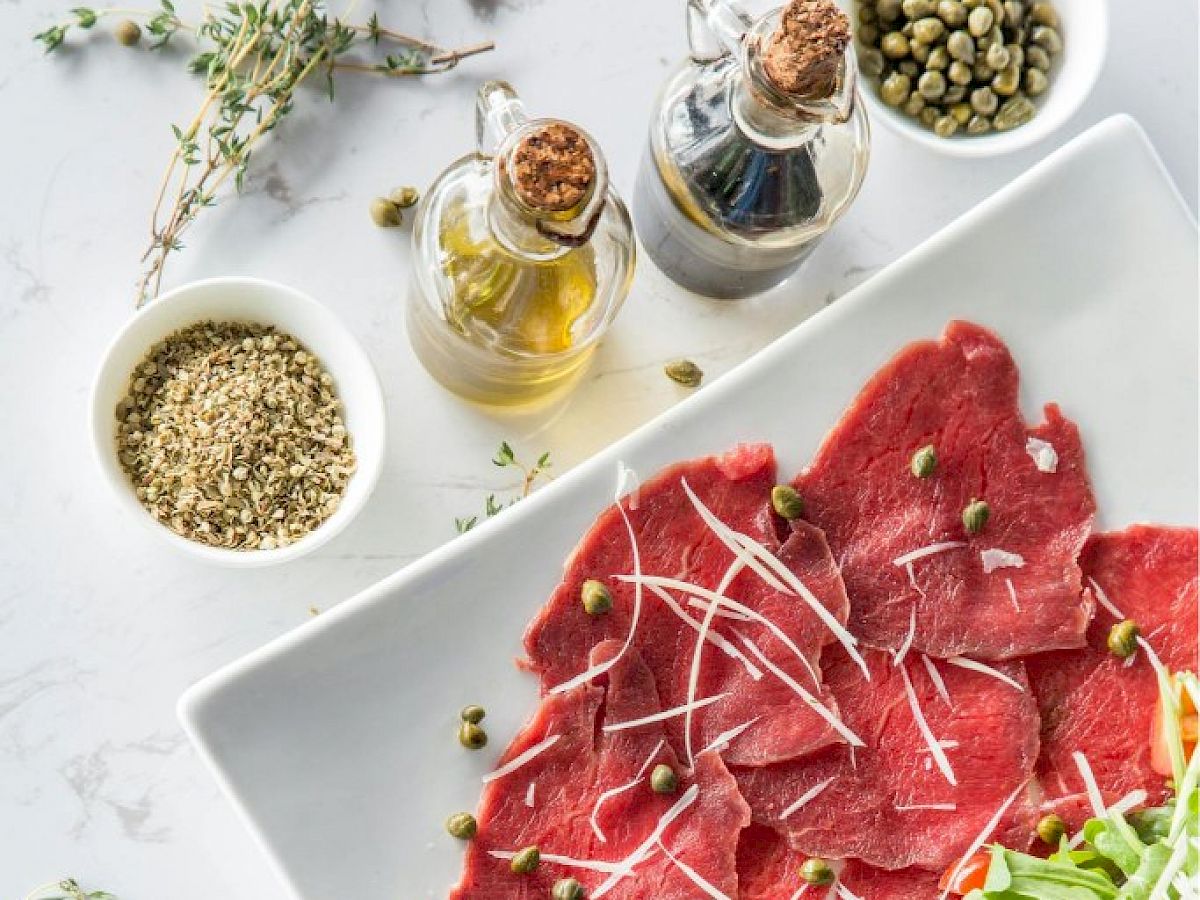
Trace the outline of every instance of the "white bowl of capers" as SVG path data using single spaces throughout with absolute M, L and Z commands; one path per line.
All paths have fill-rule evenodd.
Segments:
M 137 312 L 108 347 L 92 389 L 91 430 L 96 457 L 121 506 L 177 548 L 207 561 L 237 568 L 285 562 L 312 551 L 339 532 L 361 510 L 376 483 L 383 457 L 386 426 L 382 394 L 376 373 L 360 344 L 330 310 L 295 289 L 261 279 L 229 277 L 195 282 L 166 293 Z
M 950 155 L 975 158 L 1002 154 L 1026 147 L 1050 135 L 1081 107 L 1099 76 L 1108 49 L 1108 0 L 837 0 L 854 20 L 855 44 L 865 95 L 873 117 L 913 140 Z

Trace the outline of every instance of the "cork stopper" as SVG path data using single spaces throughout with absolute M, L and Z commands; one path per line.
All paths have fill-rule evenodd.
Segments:
M 575 129 L 564 123 L 555 122 L 540 128 L 522 139 L 511 155 L 511 178 L 517 194 L 530 207 L 551 212 L 562 212 L 579 206 L 586 198 L 596 178 L 596 163 L 587 140 Z
M 851 40 L 851 24 L 847 17 L 832 0 L 792 0 L 783 12 L 780 27 L 772 36 L 765 51 L 763 65 L 768 76 L 780 91 L 810 100 L 825 99 L 837 90 L 837 76 L 843 55 Z

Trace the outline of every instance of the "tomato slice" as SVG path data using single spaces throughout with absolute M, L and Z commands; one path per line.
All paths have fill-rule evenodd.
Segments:
M 1173 776 L 1173 769 L 1168 741 L 1164 725 L 1166 713 L 1160 693 L 1156 701 L 1152 722 L 1150 739 L 1151 745 L 1151 766 L 1156 773 L 1165 776 Z M 1185 761 L 1189 760 L 1196 747 L 1200 730 L 1200 718 L 1188 692 L 1183 690 L 1181 699 L 1179 729 L 1184 749 Z
M 956 870 L 957 863 L 944 872 L 939 882 L 939 889 L 961 896 L 965 895 L 972 890 L 984 888 L 990 864 L 991 854 L 985 851 L 981 851 L 972 856 Z

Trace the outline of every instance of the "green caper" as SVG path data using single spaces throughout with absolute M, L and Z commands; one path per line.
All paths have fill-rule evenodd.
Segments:
M 985 501 L 974 499 L 963 509 L 962 520 L 964 527 L 969 534 L 977 534 L 983 530 L 990 517 L 990 507 Z
M 458 740 L 463 747 L 472 750 L 481 750 L 487 745 L 488 737 L 485 730 L 479 724 L 463 721 L 460 726 L 458 733 Z
M 859 48 L 857 53 L 860 71 L 868 77 L 879 77 L 883 72 L 886 64 L 883 54 L 876 47 L 867 49 Z
M 879 40 L 880 32 L 878 26 L 874 24 L 860 25 L 857 31 L 857 37 L 862 44 L 868 46 L 873 46 L 877 44 Z
M 406 209 L 415 206 L 419 200 L 419 193 L 415 187 L 411 186 L 401 186 L 391 191 L 388 196 L 388 200 L 401 209 Z
M 477 834 L 478 824 L 474 816 L 469 813 L 462 812 L 451 815 L 446 821 L 445 826 L 447 831 L 451 836 L 463 840 L 470 840 Z
M 992 90 L 999 96 L 1010 97 L 1020 89 L 1020 70 L 1015 66 L 1010 66 L 997 74 L 991 83 Z
M 704 372 L 695 362 L 687 359 L 679 359 L 668 363 L 664 367 L 665 374 L 672 380 L 681 385 L 691 388 L 699 387 L 703 380 Z
M 926 106 L 926 100 L 921 94 L 914 92 L 909 97 L 902 106 L 903 111 L 908 115 L 914 117 L 919 116 L 922 111 Z
M 984 62 L 993 69 L 998 70 L 1004 69 L 1011 63 L 1011 55 L 1008 49 L 1005 45 L 998 43 L 994 43 L 988 48 L 984 56 Z
M 908 38 L 900 32 L 896 31 L 892 31 L 883 36 L 880 46 L 882 51 L 885 56 L 891 59 L 902 59 L 908 56 L 909 52 L 909 45 Z
M 132 47 L 138 44 L 141 38 L 142 32 L 140 25 L 136 22 L 128 19 L 119 22 L 114 29 L 114 36 L 118 43 L 127 47 Z
M 977 51 L 985 52 L 992 46 L 997 43 L 1004 44 L 1005 42 L 1003 33 L 1000 27 L 996 26 L 982 36 L 976 38 Z
M 978 135 L 986 133 L 991 129 L 991 122 L 989 118 L 978 114 L 972 116 L 968 122 L 966 128 L 967 133 L 973 135 Z
M 771 500 L 772 506 L 776 513 L 785 519 L 792 520 L 799 518 L 804 512 L 804 503 L 802 497 L 791 485 L 780 484 L 773 487 L 771 493 Z
M 399 227 L 402 223 L 403 217 L 401 211 L 392 201 L 383 197 L 373 199 L 369 209 L 372 220 L 376 226 L 383 228 Z
M 999 105 L 999 101 L 996 95 L 990 88 L 985 86 L 976 89 L 971 92 L 970 99 L 971 108 L 981 116 L 989 116 L 994 115 Z
M 944 75 L 938 70 L 923 72 L 918 81 L 917 90 L 921 96 L 930 101 L 936 101 L 944 95 L 947 85 Z
M 1010 43 L 1005 46 L 1009 54 L 1009 62 L 1019 68 L 1023 68 L 1025 64 L 1025 52 L 1022 45 L 1014 43 Z
M 1030 20 L 1036 25 L 1042 25 L 1057 28 L 1059 25 L 1059 17 L 1053 5 L 1048 2 L 1035 2 L 1031 7 L 1029 13 Z
M 901 8 L 905 16 L 911 20 L 919 19 L 933 14 L 936 6 L 935 0 L 902 0 Z
M 993 121 L 994 127 L 999 131 L 1008 131 L 1027 123 L 1036 115 L 1036 109 L 1030 100 L 1022 95 L 1018 94 L 1010 98 L 1002 104 Z
M 936 13 L 949 28 L 959 28 L 967 22 L 968 10 L 959 0 L 939 0 Z
M 529 846 L 516 853 L 510 861 L 510 870 L 515 874 L 531 874 L 536 871 L 540 864 L 540 852 L 537 846 Z
M 933 130 L 939 137 L 948 138 L 954 135 L 958 128 L 958 122 L 952 115 L 941 115 L 934 123 Z
M 973 69 L 973 79 L 977 82 L 989 82 L 996 75 L 995 71 L 984 62 L 977 62 Z
M 1032 43 L 1042 48 L 1053 57 L 1062 51 L 1063 43 L 1060 35 L 1053 27 L 1040 25 L 1033 28 L 1030 34 L 1030 39 Z
M 1014 26 L 1023 20 L 1025 13 L 1024 3 L 1019 0 L 1006 0 L 1002 3 L 1004 11 L 1004 21 Z
M 948 89 L 942 100 L 943 105 L 950 105 L 961 102 L 966 98 L 967 86 L 960 84 L 952 84 Z
M 949 65 L 951 60 L 948 52 L 945 46 L 938 46 L 931 49 L 925 64 L 927 69 L 934 70 L 945 70 Z
M 890 75 L 882 82 L 880 89 L 880 96 L 886 104 L 897 108 L 907 99 L 911 92 L 911 77 L 897 72 Z
M 921 73 L 921 68 L 913 59 L 908 59 L 900 61 L 896 68 L 898 72 L 914 80 Z
M 973 37 L 980 38 L 988 34 L 995 24 L 995 16 L 992 10 L 986 6 L 981 6 L 971 11 L 968 17 L 967 30 Z
M 678 789 L 678 777 L 672 768 L 665 764 L 658 764 L 652 771 L 650 778 L 650 786 L 655 794 L 674 794 Z
M 861 25 L 870 25 L 878 22 L 878 15 L 874 7 L 868 5 L 864 5 L 859 8 L 858 15 L 858 20 Z
M 965 126 L 968 122 L 972 114 L 970 104 L 966 102 L 959 102 L 952 105 L 949 109 L 949 113 L 955 120 L 959 126 Z
M 551 900 L 585 900 L 586 895 L 583 885 L 577 880 L 573 878 L 564 878 L 556 882 L 553 887 L 551 893 Z
M 926 479 L 932 476 L 936 469 L 937 463 L 936 451 L 933 445 L 924 445 L 913 454 L 910 464 L 911 471 L 914 476 L 921 479 Z
M 1025 50 L 1025 60 L 1030 68 L 1034 68 L 1044 72 L 1048 72 L 1051 66 L 1051 60 L 1050 56 L 1044 48 L 1036 45 L 1029 45 Z
M 914 39 L 926 44 L 935 44 L 946 32 L 945 24 L 938 17 L 929 16 L 918 20 L 914 24 Z
M 890 22 L 899 18 L 901 14 L 902 10 L 901 0 L 879 0 L 876 4 L 876 11 L 881 22 Z
M 968 31 L 958 30 L 951 33 L 947 40 L 946 47 L 951 58 L 971 65 L 975 63 L 976 49 L 975 43 Z
M 933 106 L 926 106 L 921 112 L 918 117 L 921 123 L 928 128 L 932 128 L 940 113 L 939 109 Z
M 947 76 L 952 83 L 965 86 L 973 80 L 973 70 L 971 66 L 966 63 L 959 60 L 955 60 L 950 65 L 947 71 Z
M 460 717 L 461 721 L 473 724 L 477 724 L 483 720 L 486 716 L 486 711 L 482 706 L 476 705 L 469 705 L 460 710 Z
M 1122 659 L 1127 659 L 1137 651 L 1137 642 L 1140 632 L 1138 625 L 1133 621 L 1127 619 L 1112 626 L 1107 639 L 1107 645 L 1110 652 L 1115 656 Z
M 1045 73 L 1038 69 L 1034 68 L 1030 68 L 1024 71 L 1024 89 L 1029 96 L 1039 96 L 1047 90 L 1049 85 L 1049 80 Z
M 821 858 L 814 857 L 806 860 L 802 865 L 800 871 L 800 878 L 809 885 L 822 886 L 828 885 L 834 882 L 836 875 L 827 861 Z
M 580 594 L 582 604 L 585 612 L 592 617 L 606 614 L 611 610 L 613 601 L 610 590 L 601 581 L 594 579 L 588 579 L 581 585 Z
M 1055 848 L 1059 847 L 1062 838 L 1066 831 L 1066 825 L 1063 819 L 1054 813 L 1045 816 L 1039 820 L 1036 826 L 1036 833 L 1043 843 Z
M 910 42 L 910 56 L 918 63 L 925 64 L 932 49 L 929 44 L 923 43 L 914 37 Z

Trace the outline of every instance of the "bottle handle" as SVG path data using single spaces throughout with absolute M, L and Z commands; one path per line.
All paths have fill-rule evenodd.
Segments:
M 478 152 L 487 157 L 494 156 L 507 136 L 529 120 L 523 104 L 514 88 L 507 81 L 491 80 L 482 85 L 477 93 L 476 106 L 476 137 Z
M 744 36 L 754 26 L 754 19 L 734 0 L 687 0 L 687 33 L 692 61 L 699 63 L 713 62 L 731 53 L 741 59 Z

